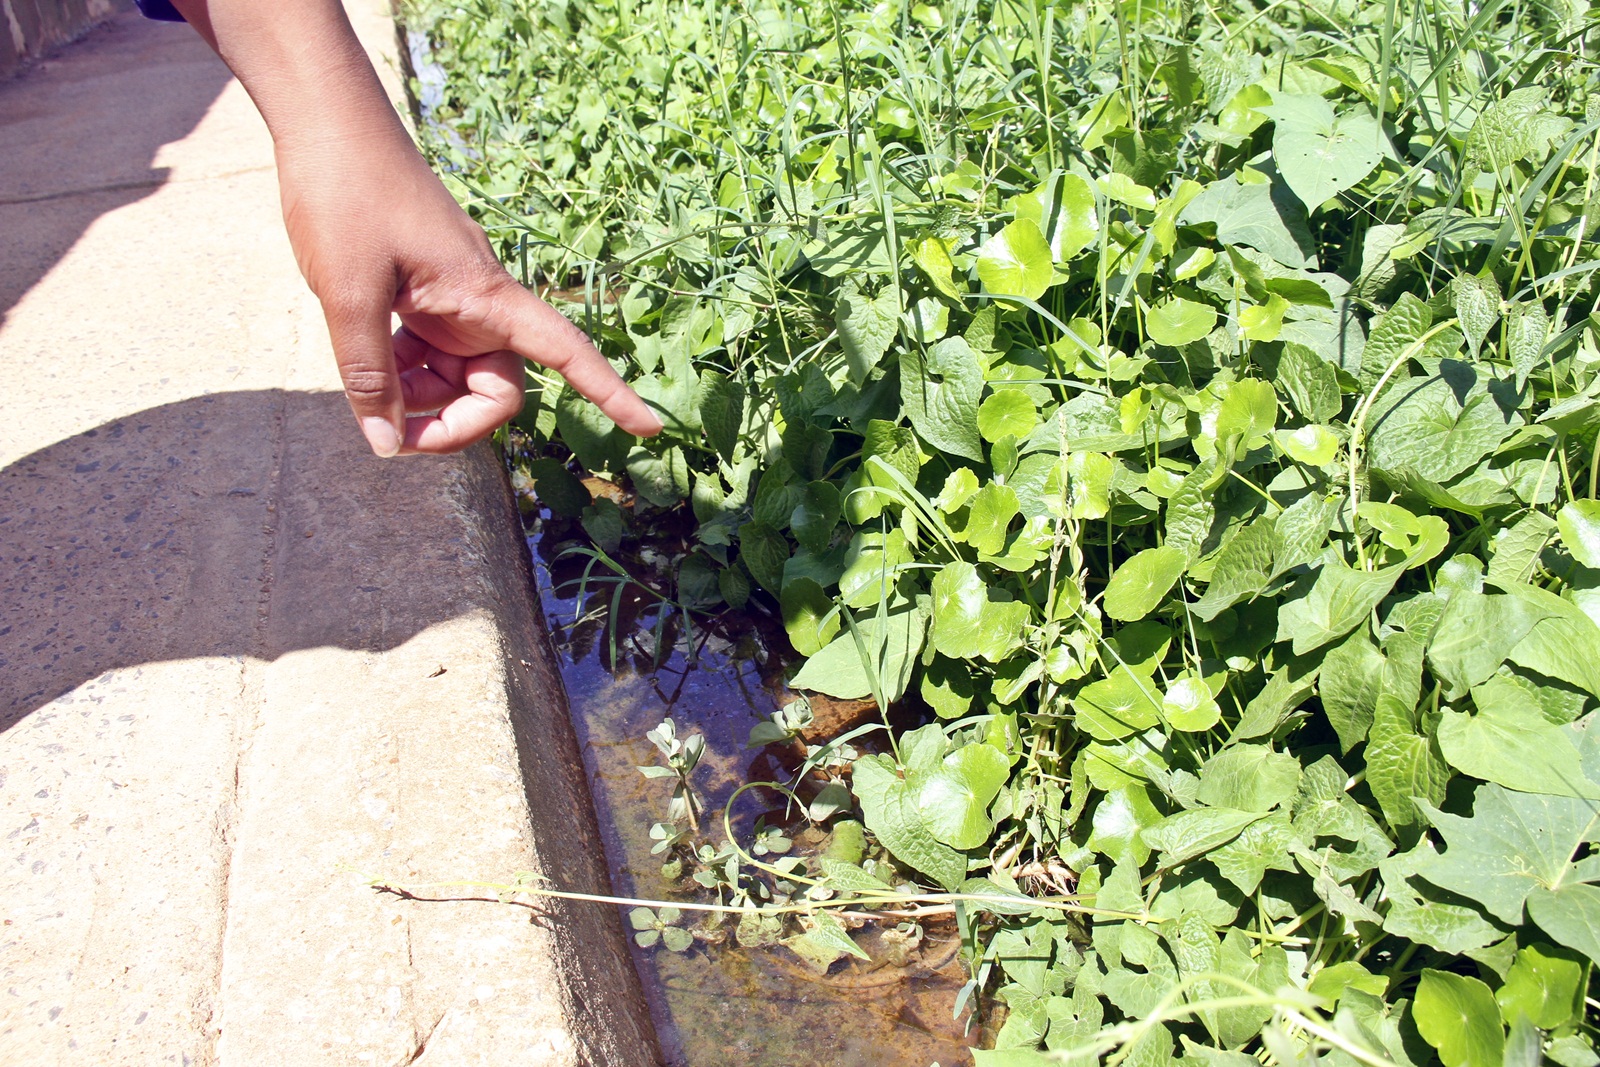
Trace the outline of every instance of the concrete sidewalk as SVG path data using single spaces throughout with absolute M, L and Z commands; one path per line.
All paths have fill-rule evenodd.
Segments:
M 190 30 L 120 15 L 56 57 L 0 87 L 0 359 L 7 371 L 0 434 L 0 1067 L 133 1064 L 318 1065 L 647 1065 L 656 1057 L 646 1012 L 614 909 L 557 903 L 539 913 L 493 903 L 430 903 L 379 896 L 362 874 L 423 882 L 536 873 L 559 888 L 604 892 L 604 858 L 559 682 L 539 623 L 503 474 L 486 446 L 452 459 L 379 461 L 367 453 L 340 394 L 319 311 L 298 276 L 279 219 L 270 142 L 245 93 Z M 394 32 L 383 7 L 364 0 L 357 21 L 383 69 L 393 72 Z

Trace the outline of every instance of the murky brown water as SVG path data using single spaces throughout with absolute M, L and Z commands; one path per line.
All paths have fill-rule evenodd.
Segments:
M 705 805 L 702 839 L 721 843 L 721 809 L 735 789 L 749 781 L 789 780 L 783 754 L 745 748 L 750 728 L 791 697 L 782 689 L 783 656 L 789 654 L 777 621 L 754 610 L 694 621 L 692 658 L 680 622 L 672 616 L 663 627 L 649 597 L 628 590 L 621 599 L 613 665 L 609 586 L 579 604 L 575 585 L 586 560 L 559 554 L 567 545 L 586 543 L 578 524 L 530 511 L 526 517 L 529 544 L 601 823 L 615 893 L 647 899 L 710 899 L 689 881 L 668 882 L 648 833 L 652 824 L 667 819 L 671 782 L 645 779 L 636 768 L 661 762 L 645 733 L 670 714 L 682 735 L 704 733 L 708 747 L 692 780 Z M 969 1048 L 980 1044 L 980 1026 L 951 1018 L 955 997 L 968 975 L 955 950 L 953 926 L 929 924 L 924 942 L 903 968 L 888 962 L 879 931 L 869 926 L 855 935 L 875 963 L 844 960 L 818 976 L 786 948 L 750 949 L 698 942 L 684 955 L 663 948 L 633 949 L 668 1061 L 675 1067 L 824 1066 L 835 1067 L 955 1067 L 972 1063 Z M 772 792 L 750 791 L 739 799 L 734 827 L 746 845 L 756 817 L 765 813 L 769 825 L 782 815 L 782 799 Z

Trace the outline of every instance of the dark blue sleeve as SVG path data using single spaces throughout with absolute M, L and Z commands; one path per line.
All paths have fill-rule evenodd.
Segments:
M 169 0 L 135 0 L 136 5 L 144 16 L 150 19 L 169 21 L 185 21 L 183 17 L 172 5 Z

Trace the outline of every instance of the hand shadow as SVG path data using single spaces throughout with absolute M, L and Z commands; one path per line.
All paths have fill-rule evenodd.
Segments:
M 47 703 L 108 671 L 151 662 L 206 656 L 274 658 L 286 651 L 323 646 L 368 650 L 392 649 L 427 627 L 524 590 L 497 590 L 481 565 L 483 546 L 467 543 L 478 524 L 462 522 L 450 513 L 456 508 L 488 508 L 516 522 L 494 464 L 462 466 L 483 485 L 457 485 L 449 497 L 437 491 L 436 459 L 376 462 L 350 428 L 348 406 L 340 394 L 263 390 L 206 395 L 134 413 L 36 451 L 0 469 L 0 732 Z
M 164 145 L 183 139 L 198 125 L 232 77 L 194 32 L 186 26 L 146 22 L 135 13 L 125 11 L 90 31 L 84 38 L 0 84 L 0 250 L 0 326 L 9 310 L 43 277 L 99 216 L 148 196 L 168 180 L 168 168 L 151 166 Z

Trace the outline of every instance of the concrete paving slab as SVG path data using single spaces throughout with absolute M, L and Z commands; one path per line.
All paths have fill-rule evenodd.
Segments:
M 500 466 L 487 447 L 446 459 L 376 461 L 365 449 L 341 396 L 317 306 L 298 279 L 278 215 L 270 143 L 243 92 L 189 30 L 122 17 L 0 88 L 0 357 L 12 371 L 0 424 L 0 841 L 0 1064 L 652 1064 L 657 1053 L 616 912 L 584 904 L 530 910 L 487 902 L 441 904 L 376 895 L 358 873 L 426 881 L 536 873 L 561 888 L 604 892 L 603 853 Z M 392 79 L 393 23 L 372 4 L 357 19 Z

